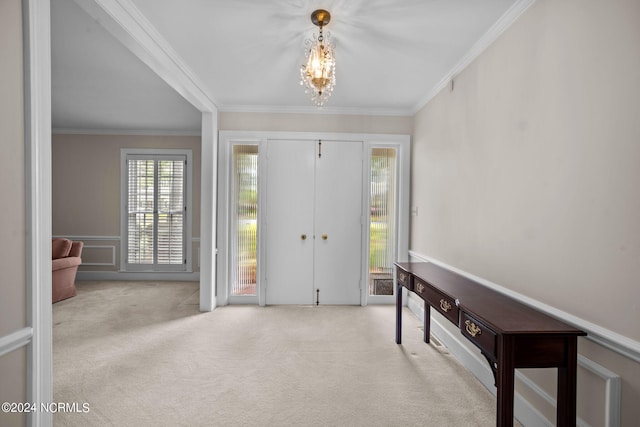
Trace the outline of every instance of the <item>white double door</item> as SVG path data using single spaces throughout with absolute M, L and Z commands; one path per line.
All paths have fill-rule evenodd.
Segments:
M 280 140 L 269 140 L 267 146 L 265 259 L 266 263 L 266 281 L 265 300 L 267 304 L 361 304 L 360 287 L 362 268 L 363 143 L 355 141 Z

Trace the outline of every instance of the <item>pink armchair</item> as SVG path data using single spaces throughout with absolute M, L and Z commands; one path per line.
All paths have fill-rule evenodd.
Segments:
M 81 262 L 81 254 L 83 246 L 83 242 L 79 241 L 72 241 L 68 239 L 60 238 L 54 238 L 52 241 L 52 302 L 54 303 L 72 297 L 76 295 L 75 279 L 77 270 Z

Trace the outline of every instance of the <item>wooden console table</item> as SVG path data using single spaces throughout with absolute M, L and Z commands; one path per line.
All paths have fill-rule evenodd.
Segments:
M 396 263 L 396 343 L 401 345 L 402 323 L 402 286 L 424 299 L 424 341 L 429 343 L 430 327 L 430 308 L 432 307 L 451 322 L 458 326 L 463 336 L 477 346 L 490 365 L 497 389 L 497 427 L 513 426 L 514 374 L 516 368 L 548 368 L 557 367 L 557 427 L 576 426 L 576 399 L 577 337 L 586 335 L 586 333 L 474 281 L 431 263 Z

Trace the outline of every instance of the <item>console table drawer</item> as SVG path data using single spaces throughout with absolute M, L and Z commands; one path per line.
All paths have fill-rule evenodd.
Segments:
M 413 275 L 410 274 L 398 267 L 396 269 L 396 275 L 398 283 L 402 285 L 404 287 L 411 291 L 413 291 Z
M 465 312 L 460 312 L 460 329 L 463 335 L 483 351 L 488 356 L 495 359 L 496 355 L 496 334 L 485 325 Z
M 455 303 L 455 301 L 442 293 L 436 290 L 429 285 L 416 278 L 414 285 L 414 292 L 418 293 L 431 307 L 433 307 L 441 314 L 454 324 L 458 325 L 459 310 Z

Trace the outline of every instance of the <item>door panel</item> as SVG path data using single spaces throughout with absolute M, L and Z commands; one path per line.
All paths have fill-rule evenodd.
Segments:
M 313 300 L 313 256 L 314 174 L 315 146 L 308 141 L 270 140 L 267 148 L 266 231 L 266 304 L 311 304 Z M 301 239 L 302 234 L 307 236 L 306 240 Z
M 362 209 L 362 142 L 321 141 L 321 157 L 316 157 L 315 218 L 315 245 L 314 284 L 321 304 L 360 304 L 360 298 L 362 227 L 361 223 Z
M 361 257 L 362 175 L 362 142 L 322 141 L 321 145 L 316 141 L 269 140 L 267 145 L 266 232 L 266 304 L 313 304 L 318 296 L 320 304 L 360 304 Z

